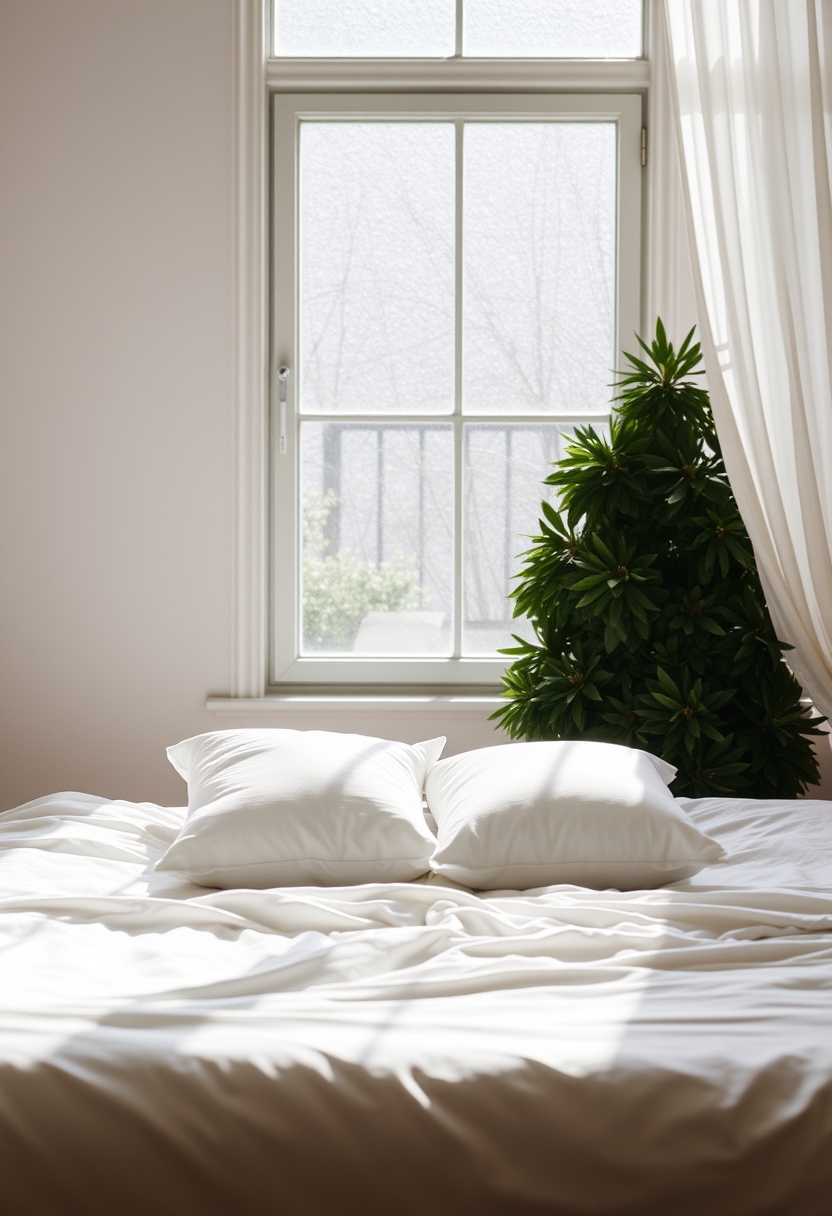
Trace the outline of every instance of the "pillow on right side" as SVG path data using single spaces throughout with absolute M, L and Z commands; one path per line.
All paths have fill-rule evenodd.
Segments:
M 724 849 L 694 825 L 666 787 L 677 770 L 649 753 L 619 745 L 583 740 L 505 744 L 453 756 L 436 763 L 427 776 L 426 799 L 438 827 L 438 844 L 431 861 L 431 869 L 473 889 L 523 889 L 559 884 L 626 890 L 652 888 L 680 880 L 726 857 Z

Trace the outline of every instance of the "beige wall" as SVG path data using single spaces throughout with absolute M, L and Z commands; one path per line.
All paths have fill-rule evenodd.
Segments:
M 213 725 L 203 706 L 206 694 L 229 686 L 230 472 L 231 0 L 0 0 L 0 750 L 0 807 L 58 789 L 75 788 L 113 796 L 180 800 L 183 787 L 164 758 L 164 744 Z
M 204 708 L 206 695 L 228 693 L 230 672 L 231 54 L 231 0 L 0 0 L 0 809 L 58 789 L 78 789 L 110 796 L 180 802 L 185 788 L 164 759 L 164 745 L 201 730 L 247 722 L 359 730 L 410 739 L 447 732 L 451 751 L 499 740 L 481 714 L 397 716 L 371 708 L 345 715 L 329 710 L 290 717 L 215 718 Z

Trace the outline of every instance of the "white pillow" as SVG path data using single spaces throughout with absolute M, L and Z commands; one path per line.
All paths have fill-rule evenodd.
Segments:
M 557 741 L 501 745 L 453 756 L 434 765 L 427 778 L 426 797 L 438 827 L 438 845 L 431 862 L 432 869 L 464 885 L 479 889 L 521 889 L 556 884 L 571 884 L 599 888 L 636 889 L 659 886 L 685 877 L 726 856 L 721 846 L 698 830 L 666 788 L 677 770 L 648 753 L 618 745 L 586 741 Z
M 435 843 L 421 809 L 425 775 L 441 753 L 445 738 L 411 745 L 358 735 L 281 729 L 236 729 L 196 736 L 168 749 L 169 760 L 188 783 L 189 806 L 184 826 L 155 869 L 180 873 L 200 884 L 221 887 L 266 887 L 292 885 L 340 885 L 387 881 L 408 881 L 426 872 Z

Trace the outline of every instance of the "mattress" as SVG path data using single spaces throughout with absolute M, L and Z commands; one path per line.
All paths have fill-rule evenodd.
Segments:
M 173 1213 L 335 1216 L 622 1214 L 829 1216 L 832 1192 L 832 803 L 721 799 L 683 802 L 695 822 L 727 848 L 727 860 L 660 891 L 619 893 L 563 886 L 480 895 L 443 880 L 337 888 L 208 891 L 152 872 L 182 822 L 184 810 L 62 793 L 0 815 L 0 1181 L 3 1215 Z

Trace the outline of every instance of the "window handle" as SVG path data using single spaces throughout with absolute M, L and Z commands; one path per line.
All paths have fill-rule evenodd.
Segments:
M 287 380 L 290 374 L 290 368 L 282 364 L 278 369 L 279 390 L 278 394 L 279 406 L 279 454 L 285 454 L 287 450 Z

